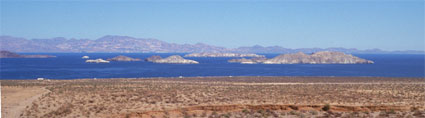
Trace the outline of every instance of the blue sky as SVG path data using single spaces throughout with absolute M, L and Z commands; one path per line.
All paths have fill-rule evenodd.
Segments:
M 43 38 L 62 37 L 79 39 L 83 38 L 96 39 L 105 35 L 122 35 L 143 38 L 153 38 L 173 43 L 186 43 L 193 44 L 198 42 L 232 48 L 242 46 L 250 46 L 254 45 L 271 46 L 277 45 L 288 48 L 339 47 L 364 49 L 377 48 L 388 50 L 424 50 L 425 45 L 424 28 L 424 0 L 393 1 L 379 0 L 369 1 L 365 0 L 357 1 L 346 0 L 340 1 L 333 0 L 321 1 L 241 1 L 150 1 L 118 1 L 112 0 L 106 1 L 76 1 L 72 0 L 58 1 L 17 1 L 1 0 L 1 35 L 7 35 L 28 38 Z

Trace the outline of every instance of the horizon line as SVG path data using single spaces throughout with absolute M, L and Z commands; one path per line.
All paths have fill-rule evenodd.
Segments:
M 60 36 L 48 38 L 29 38 L 17 36 L 7 35 L 0 35 L 0 37 L 4 37 L 21 38 L 27 40 L 46 40 L 58 38 L 63 38 L 66 40 L 93 40 L 93 41 L 101 39 L 101 38 L 110 36 L 111 37 L 127 37 L 136 39 L 151 40 L 156 40 L 161 41 L 167 43 L 182 45 L 188 44 L 191 45 L 203 45 L 201 44 L 212 46 L 229 49 L 236 49 L 246 47 L 255 47 L 257 46 L 265 48 L 274 47 L 278 47 L 282 48 L 295 50 L 300 49 L 332 49 L 336 48 L 351 49 L 360 51 L 373 50 L 377 50 L 389 52 L 406 51 L 420 51 L 423 53 L 425 53 L 425 48 L 422 50 L 409 49 L 403 50 L 386 50 L 379 48 L 373 48 L 361 49 L 350 47 L 311 47 L 291 48 L 287 48 L 279 45 L 275 45 L 265 46 L 257 44 L 249 46 L 238 46 L 233 48 L 231 47 L 220 46 L 214 45 L 209 44 L 201 42 L 191 43 L 186 43 L 180 44 L 182 43 L 169 42 L 165 41 L 155 38 L 142 38 L 130 36 L 122 35 L 105 35 L 101 36 L 98 38 L 90 39 L 92 38 L 73 38 L 75 37 L 69 38 Z M 44 52 L 39 52 L 42 53 Z

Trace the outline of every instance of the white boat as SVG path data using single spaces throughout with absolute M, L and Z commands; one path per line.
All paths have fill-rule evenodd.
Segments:
M 88 59 L 90 57 L 88 56 L 83 56 L 82 59 Z

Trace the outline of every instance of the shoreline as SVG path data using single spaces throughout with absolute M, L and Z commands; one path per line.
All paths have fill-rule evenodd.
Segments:
M 172 77 L 127 77 L 129 78 L 123 77 L 104 78 L 96 78 L 96 80 L 109 79 L 157 79 L 176 78 L 225 78 L 244 77 L 263 77 L 282 78 L 301 78 L 305 77 L 310 78 L 404 78 L 421 79 L 425 79 L 425 75 L 424 77 L 396 77 L 378 76 L 176 76 Z M 77 78 L 63 79 L 45 78 L 43 79 L 54 80 L 94 80 L 94 78 Z M 5 79 L 0 78 L 0 82 L 2 80 L 37 80 L 37 78 L 19 79 L 9 79 L 5 78 Z

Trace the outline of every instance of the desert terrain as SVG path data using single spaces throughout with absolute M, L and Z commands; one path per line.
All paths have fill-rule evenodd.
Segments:
M 185 77 L 183 78 L 126 78 L 104 79 L 44 80 L 1 80 L 2 116 L 8 118 L 22 117 L 37 118 L 60 118 L 64 117 L 73 118 L 87 117 L 112 118 L 118 117 L 129 118 L 171 118 L 175 117 L 194 118 L 202 117 L 223 118 L 251 118 L 265 117 L 269 118 L 306 117 L 369 117 L 381 118 L 388 117 L 421 118 L 425 117 L 425 78 L 395 78 L 373 77 Z

